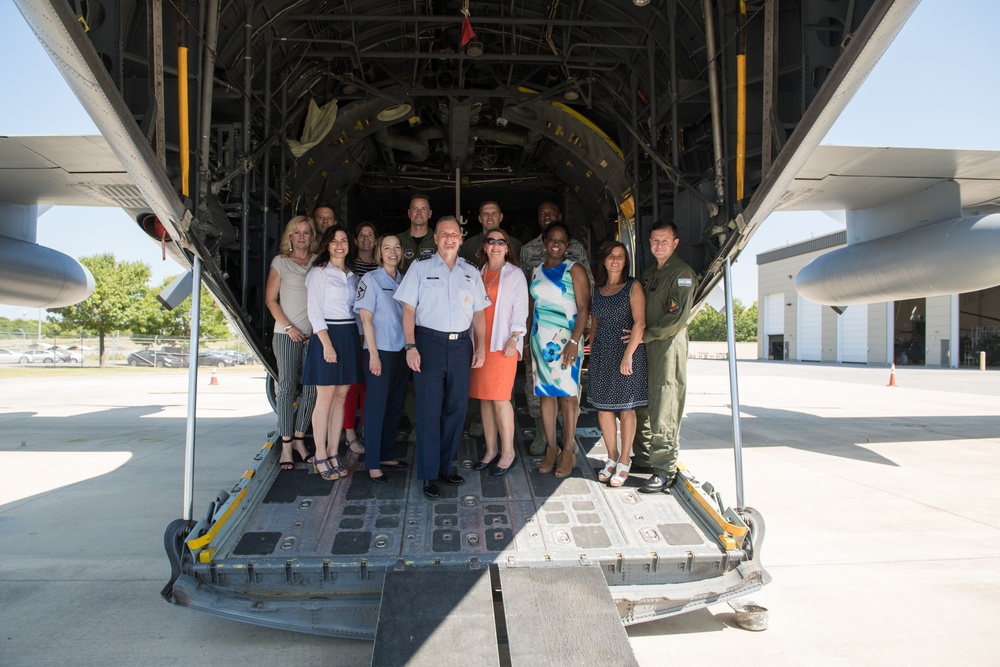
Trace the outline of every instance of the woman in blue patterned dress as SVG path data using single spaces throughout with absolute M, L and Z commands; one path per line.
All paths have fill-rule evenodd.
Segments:
M 555 468 L 557 477 L 570 476 L 575 464 L 575 430 L 579 412 L 579 383 L 582 358 L 582 338 L 588 317 L 590 286 L 586 273 L 580 265 L 565 259 L 570 237 L 568 228 L 560 222 L 551 222 L 542 235 L 547 259 L 533 270 L 530 285 L 530 293 L 533 300 L 533 321 L 530 344 L 533 363 L 536 368 L 534 389 L 540 400 L 541 416 L 547 444 L 545 457 L 539 469 L 539 473 L 547 473 Z M 556 443 L 556 423 L 557 411 L 561 412 L 563 420 L 563 441 L 561 449 Z
M 591 310 L 593 324 L 589 373 L 588 402 L 598 410 L 598 420 L 608 455 L 605 466 L 599 475 L 599 480 L 615 487 L 623 486 L 629 476 L 631 451 L 636 432 L 636 408 L 646 406 L 648 393 L 645 350 L 642 340 L 645 327 L 645 298 L 640 284 L 630 276 L 629 259 L 624 244 L 612 241 L 601 248 L 597 260 Z M 615 412 L 620 422 L 621 448 L 618 447 L 618 426 Z M 628 344 L 621 340 L 624 332 L 630 333 Z

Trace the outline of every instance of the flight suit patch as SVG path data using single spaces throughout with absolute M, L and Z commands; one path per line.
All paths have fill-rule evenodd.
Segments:
M 681 309 L 677 300 L 671 297 L 668 307 L 668 312 L 671 314 L 675 314 Z
M 404 252 L 404 257 L 407 259 L 412 259 L 414 256 L 414 251 L 411 249 L 406 249 Z
M 678 278 L 677 283 L 678 287 L 692 287 L 692 278 Z

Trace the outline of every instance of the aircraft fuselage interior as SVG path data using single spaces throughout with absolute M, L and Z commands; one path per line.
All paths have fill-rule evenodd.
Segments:
M 287 0 L 111 0 L 19 3 L 136 185 L 103 189 L 155 237 L 169 236 L 175 253 L 202 257 L 206 282 L 273 372 L 264 284 L 283 224 L 293 215 L 329 201 L 346 227 L 373 221 L 383 233 L 405 230 L 408 199 L 415 190 L 429 194 L 435 219 L 449 213 L 464 219 L 469 236 L 478 232 L 478 204 L 489 199 L 501 203 L 506 230 L 525 241 L 537 236 L 536 208 L 546 199 L 558 203 L 573 232 L 593 255 L 603 240 L 619 236 L 632 248 L 637 271 L 650 261 L 643 231 L 659 219 L 674 219 L 680 230 L 679 254 L 703 277 L 699 300 L 717 283 L 726 257 L 734 260 L 747 238 L 776 203 L 773 196 L 793 175 L 794 163 L 816 143 L 916 3 L 867 0 L 756 1 L 656 0 L 649 2 L 400 2 Z

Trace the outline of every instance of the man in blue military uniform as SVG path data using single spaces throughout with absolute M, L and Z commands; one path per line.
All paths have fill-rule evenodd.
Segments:
M 424 495 L 432 499 L 440 497 L 439 483 L 460 484 L 465 480 L 452 471 L 452 462 L 457 452 L 467 411 L 471 369 L 481 367 L 485 359 L 485 309 L 489 303 L 479 270 L 458 256 L 462 238 L 460 226 L 454 216 L 445 216 L 438 221 L 434 235 L 437 253 L 428 259 L 413 263 L 393 297 L 403 303 L 403 324 L 407 364 L 413 372 L 416 391 L 417 475 L 424 483 Z

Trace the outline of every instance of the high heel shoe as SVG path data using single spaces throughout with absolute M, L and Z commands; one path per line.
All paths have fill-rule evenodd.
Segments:
M 564 478 L 571 475 L 575 466 L 576 451 L 571 449 L 567 451 L 563 451 L 559 461 L 559 465 L 555 473 L 556 477 Z
M 293 448 L 293 462 L 296 455 L 304 462 L 311 464 L 313 458 L 309 453 L 309 451 L 305 443 L 304 437 L 297 436 L 292 438 Z M 299 443 L 297 447 L 295 443 Z
M 616 469 L 616 462 L 612 460 L 607 459 L 604 467 L 598 475 L 598 480 L 603 483 L 608 483 L 610 479 L 614 476 Z
M 504 468 L 497 466 L 494 467 L 490 474 L 493 476 L 497 477 L 505 475 L 515 466 L 518 460 L 516 454 L 515 455 L 510 465 Z M 500 459 L 498 454 L 498 456 L 496 460 Z
M 631 466 L 630 462 L 627 463 L 617 462 L 614 476 L 610 478 L 609 486 L 614 487 L 620 487 L 624 485 L 628 479 Z
M 561 450 L 556 446 L 547 446 L 544 460 L 538 468 L 539 473 L 546 474 L 552 471 L 558 461 Z
M 471 468 L 475 471 L 480 471 L 485 469 L 496 464 L 500 457 L 498 452 L 493 458 L 488 461 L 479 461 L 475 463 Z
M 291 451 L 289 451 L 289 460 L 283 460 L 285 453 L 285 445 L 289 445 L 289 450 L 295 439 L 291 438 L 280 437 L 279 440 L 282 446 L 282 450 L 279 456 L 279 466 L 282 471 L 290 471 L 294 469 L 294 460 Z
M 321 476 L 324 480 L 333 481 L 339 478 L 339 475 L 337 475 L 335 466 L 331 463 L 330 458 L 320 459 L 314 459 L 313 466 L 315 472 Z

